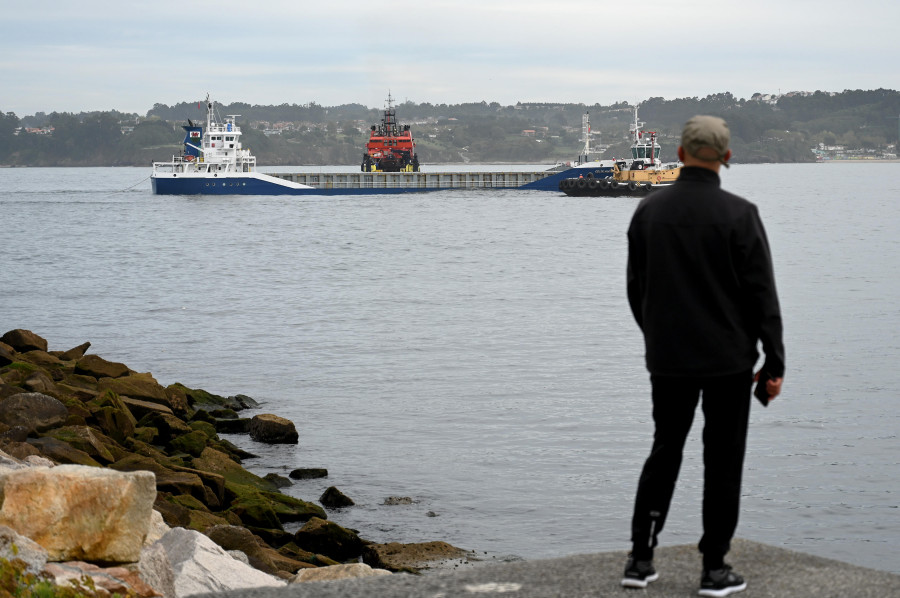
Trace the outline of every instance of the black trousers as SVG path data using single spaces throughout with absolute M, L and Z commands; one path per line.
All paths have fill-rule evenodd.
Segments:
M 751 399 L 752 371 L 734 375 L 696 378 L 651 376 L 653 409 L 655 428 L 653 447 L 640 475 L 632 522 L 632 554 L 636 560 L 651 560 L 659 533 L 663 530 L 682 461 L 683 448 L 693 421 L 695 410 L 701 396 L 704 419 L 703 441 L 704 449 L 703 535 L 699 544 L 706 568 L 721 568 L 724 555 L 728 552 L 738 521 L 742 474 Z

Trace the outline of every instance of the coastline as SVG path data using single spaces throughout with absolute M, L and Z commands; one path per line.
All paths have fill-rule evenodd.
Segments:
M 65 351 L 49 350 L 47 340 L 30 331 L 17 328 L 0 337 L 0 489 L 26 483 L 23 492 L 43 495 L 33 483 L 64 488 L 51 498 L 63 514 L 71 500 L 77 512 L 38 525 L 18 512 L 10 493 L 0 494 L 0 537 L 0 560 L 11 560 L 17 552 L 4 552 L 4 546 L 37 542 L 35 566 L 39 571 L 49 561 L 84 561 L 106 566 L 120 562 L 141 566 L 134 546 L 148 548 L 179 530 L 190 533 L 178 543 L 212 542 L 218 551 L 239 551 L 247 565 L 277 583 L 304 581 L 310 570 L 329 569 L 342 564 L 360 564 L 373 571 L 418 573 L 424 570 L 454 568 L 469 562 L 472 553 L 437 540 L 407 544 L 373 542 L 329 519 L 353 503 L 332 486 L 319 498 L 296 499 L 279 490 L 294 483 L 290 479 L 274 474 L 258 477 L 244 464 L 256 457 L 218 435 L 246 434 L 259 443 L 297 445 L 295 424 L 274 414 L 258 413 L 251 418 L 240 417 L 243 410 L 259 408 L 259 404 L 244 394 L 225 397 L 176 383 L 163 387 L 150 375 L 88 353 L 90 341 Z M 63 529 L 67 521 L 83 519 L 78 496 L 68 495 L 66 483 L 52 481 L 63 475 L 89 481 L 71 483 L 98 486 L 90 480 L 102 473 L 104 480 L 131 493 L 135 475 L 142 476 L 143 499 L 121 499 L 147 508 L 122 514 L 129 530 L 106 530 L 104 522 L 97 523 L 102 539 L 85 538 L 85 531 Z M 93 552 L 85 547 L 119 542 L 131 547 L 127 553 Z M 285 524 L 301 525 L 295 533 L 286 531 Z M 59 547 L 55 538 L 70 535 Z M 315 475 L 327 477 L 327 470 L 316 470 Z

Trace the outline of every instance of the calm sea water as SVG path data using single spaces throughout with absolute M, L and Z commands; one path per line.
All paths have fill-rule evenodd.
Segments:
M 444 541 L 498 558 L 537 558 L 627 548 L 632 495 L 651 440 L 649 381 L 643 365 L 641 338 L 628 309 L 624 289 L 625 233 L 635 200 L 570 198 L 552 192 L 456 191 L 394 197 L 158 197 L 150 194 L 147 168 L 112 169 L 0 169 L 0 331 L 22 327 L 44 335 L 57 350 L 92 341 L 92 352 L 153 374 L 165 385 L 178 381 L 222 394 L 246 393 L 298 425 L 300 445 L 278 448 L 232 438 L 262 458 L 245 463 L 253 472 L 286 474 L 296 467 L 328 467 L 329 479 L 297 483 L 286 492 L 312 501 L 333 484 L 358 503 L 330 517 L 375 541 Z M 724 186 L 758 203 L 772 243 L 785 320 L 788 369 L 783 396 L 766 410 L 753 406 L 739 537 L 900 573 L 898 410 L 900 390 L 900 164 L 737 165 L 723 173 Z M 695 543 L 699 537 L 702 461 L 698 414 L 663 544 Z M 410 496 L 411 506 L 383 506 L 388 496 Z

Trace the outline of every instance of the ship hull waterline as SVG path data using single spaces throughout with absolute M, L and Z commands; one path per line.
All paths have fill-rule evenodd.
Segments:
M 469 189 L 515 189 L 559 192 L 559 182 L 585 170 L 573 167 L 562 170 L 523 172 L 443 172 L 429 173 L 419 172 L 397 173 L 302 173 L 266 174 L 255 172 L 219 173 L 215 174 L 159 173 L 151 177 L 152 193 L 159 195 L 383 195 Z

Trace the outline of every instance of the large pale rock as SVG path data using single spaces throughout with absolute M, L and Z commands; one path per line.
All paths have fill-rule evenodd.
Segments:
M 12 471 L 26 468 L 28 465 L 19 459 L 18 459 L 0 449 L 0 500 L 2 500 L 2 479 L 4 474 Z
M 33 574 L 40 573 L 47 561 L 47 552 L 39 545 L 30 539 L 17 533 L 12 529 L 6 526 L 0 526 L 0 558 L 11 560 L 15 558 L 20 559 L 26 563 L 26 570 Z
M 293 423 L 289 420 L 273 414 L 258 414 L 251 419 L 249 430 L 250 437 L 255 441 L 274 444 L 298 444 L 298 433 Z
M 344 564 L 300 570 L 288 583 L 292 584 L 319 581 L 328 581 L 345 579 L 391 575 L 392 573 L 384 569 L 374 569 L 364 563 L 352 563 L 350 564 Z
M 166 524 L 161 513 L 154 508 L 151 512 L 150 523 L 147 535 L 144 540 L 145 547 L 156 542 L 171 529 L 169 525 Z
M 68 415 L 68 411 L 63 403 L 52 397 L 36 392 L 30 393 L 20 393 L 7 398 L 0 402 L 0 421 L 10 426 L 21 426 L 33 432 L 42 432 L 63 425 Z
M 213 541 L 201 533 L 183 528 L 173 528 L 159 540 L 159 544 L 166 550 L 174 575 L 175 593 L 181 598 L 194 594 L 210 593 L 259 587 L 280 587 L 286 584 L 282 580 L 257 570 L 235 559 Z
M 47 351 L 48 345 L 47 340 L 28 330 L 20 329 L 16 329 L 5 333 L 0 339 L 4 343 L 10 346 L 18 352 L 25 352 L 35 350 Z
M 89 579 L 91 584 L 99 590 L 103 590 L 109 594 L 122 596 L 130 593 L 138 598 L 154 598 L 162 595 L 142 579 L 139 572 L 123 567 L 110 567 L 104 568 L 92 563 L 77 561 L 61 563 L 49 563 L 43 571 L 54 578 L 54 583 L 58 586 L 68 586 L 74 581 L 84 583 L 84 579 Z
M 174 573 L 166 551 L 160 543 L 156 542 L 143 547 L 137 569 L 142 579 L 165 598 L 178 598 L 174 583 Z
M 156 495 L 155 477 L 151 472 L 143 471 L 123 473 L 114 470 L 72 465 L 62 465 L 53 468 L 37 467 L 14 471 L 6 475 L 0 509 L 0 525 L 6 525 L 44 547 L 50 561 L 81 560 L 108 563 L 137 562 L 150 525 L 152 508 Z

